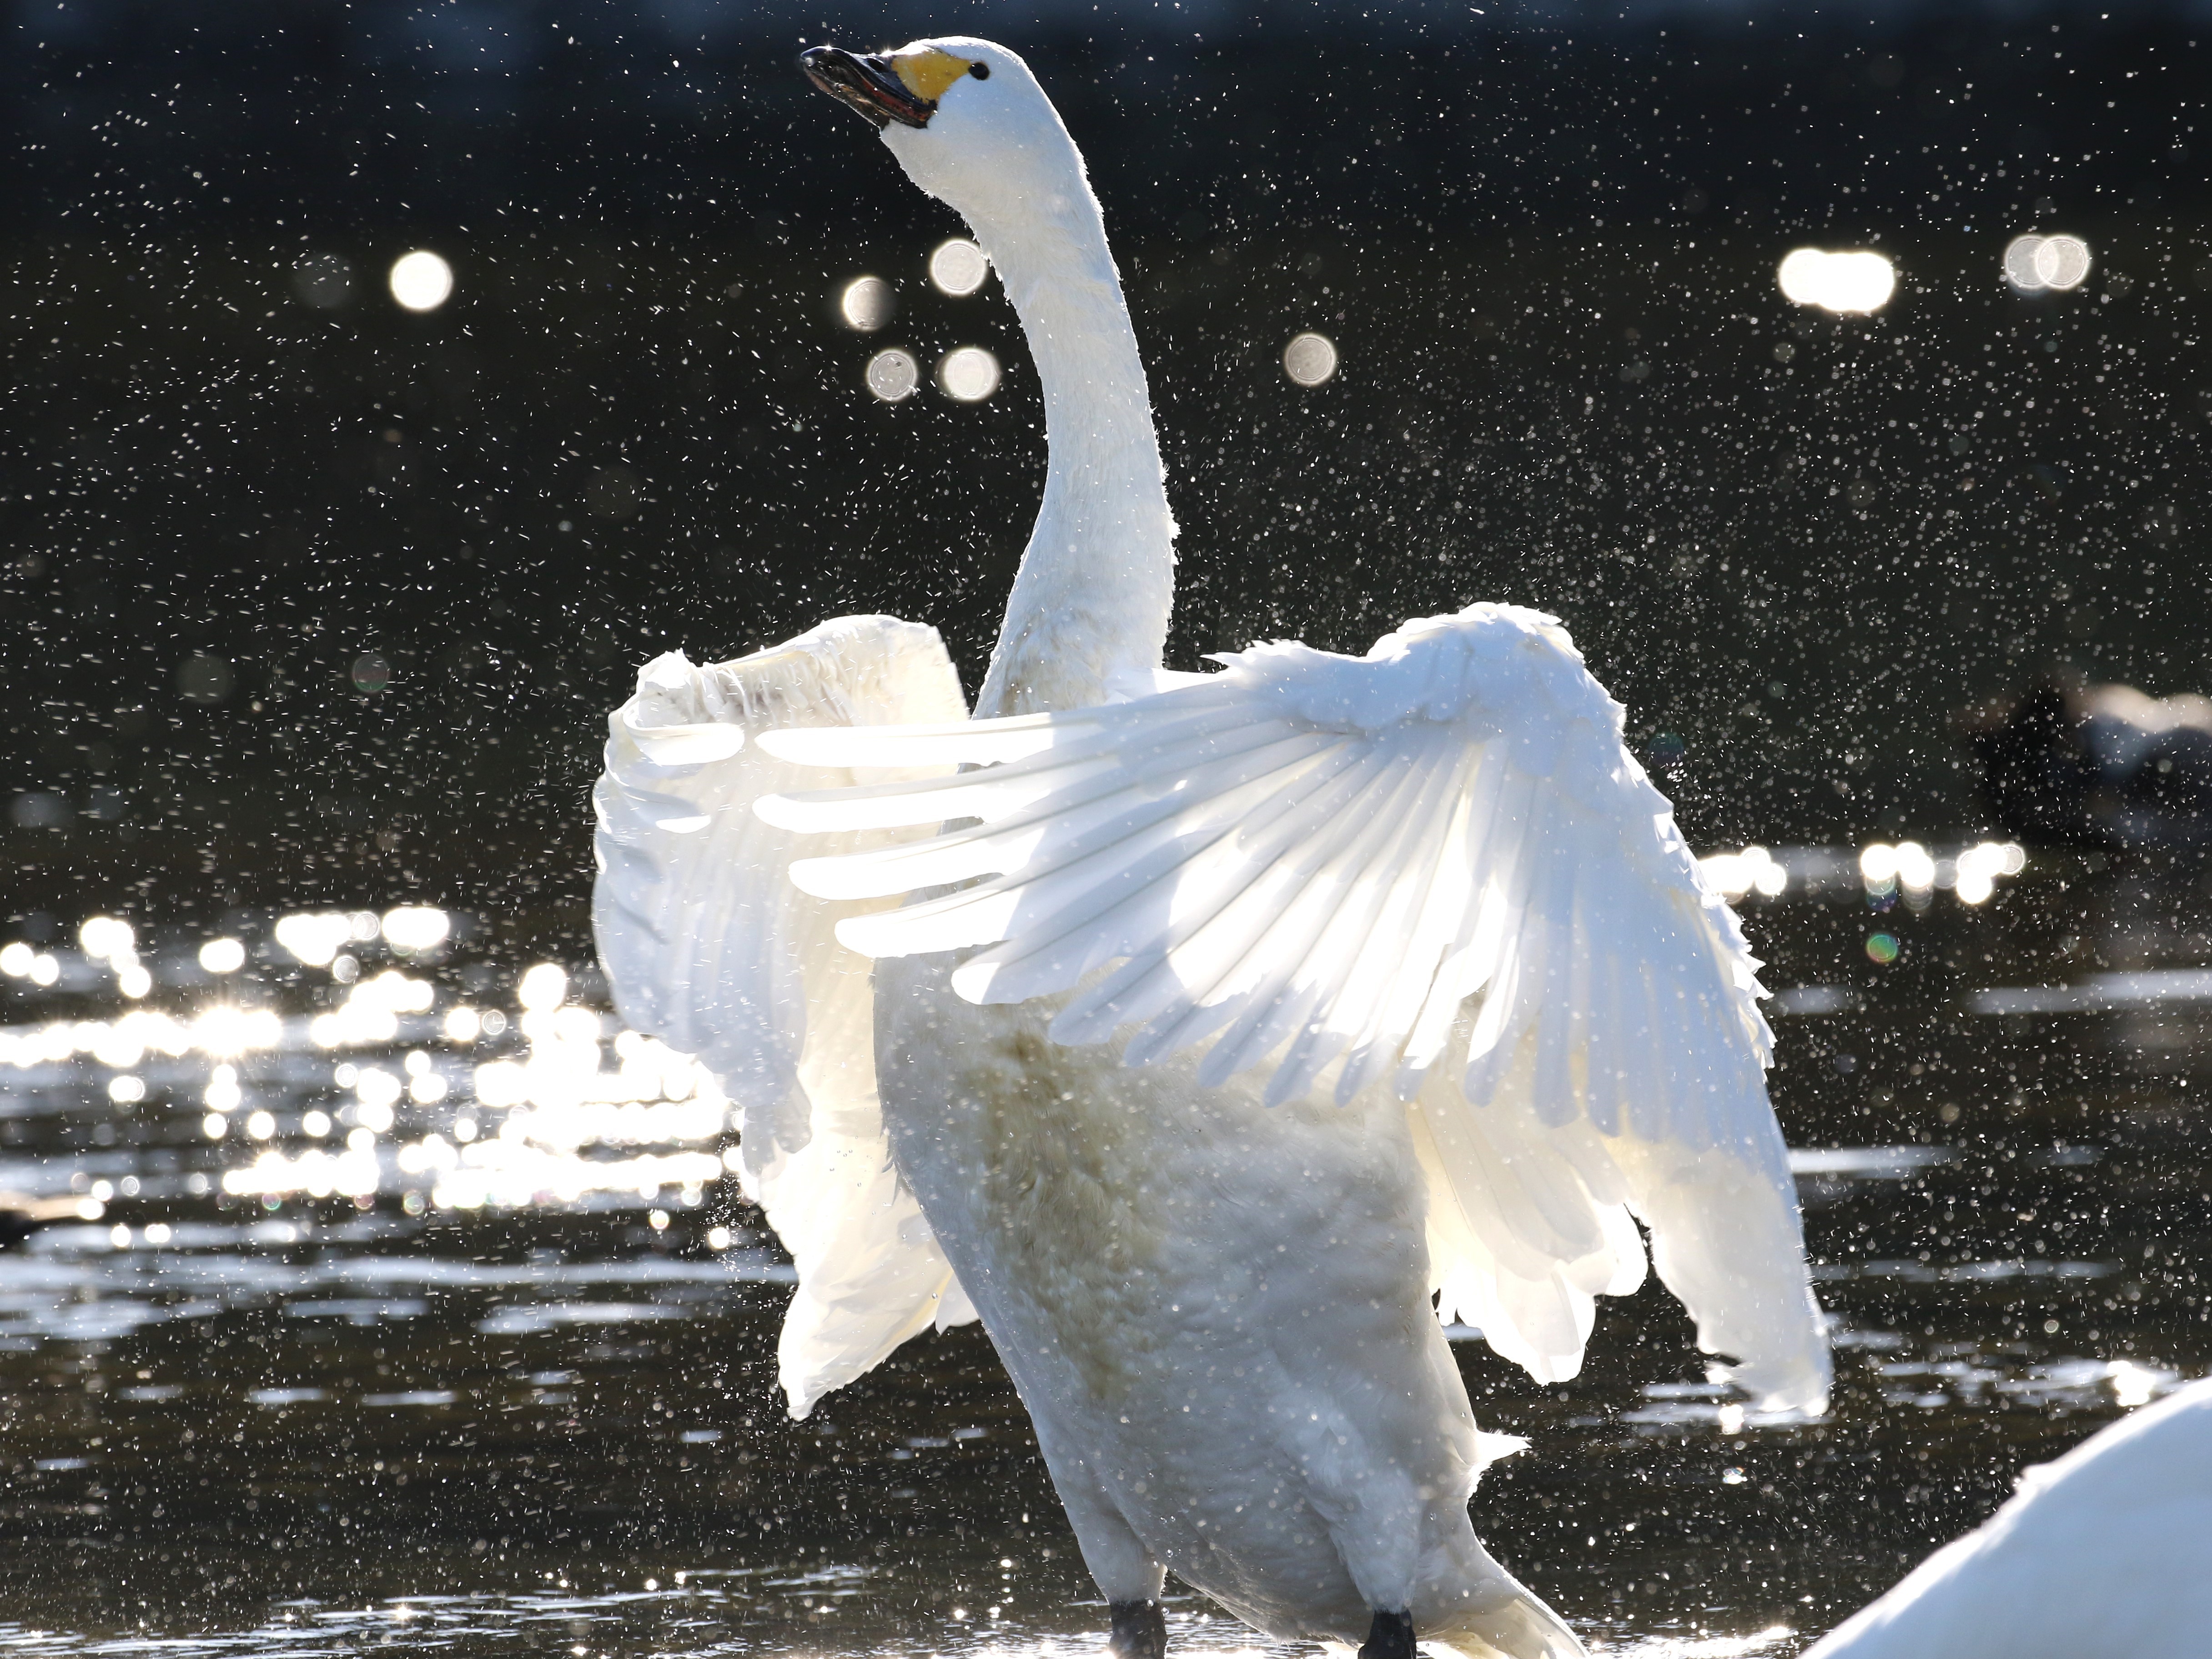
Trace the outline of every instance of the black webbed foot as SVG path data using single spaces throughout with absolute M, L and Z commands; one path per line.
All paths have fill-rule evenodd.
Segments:
M 1410 1613 L 1375 1612 L 1367 1640 L 1358 1650 L 1358 1659 L 1415 1659 L 1416 1638 Z
M 1166 1659 L 1167 1635 L 1163 1607 L 1158 1599 L 1109 1602 L 1111 1626 L 1109 1650 L 1115 1659 Z

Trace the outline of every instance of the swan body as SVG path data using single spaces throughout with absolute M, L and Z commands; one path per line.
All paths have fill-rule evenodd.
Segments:
M 1469 1651 L 1534 1656 L 1578 1652 L 1562 1626 L 1482 1550 L 1466 1509 L 1486 1451 L 1429 1297 L 1419 1228 L 1423 1180 L 1401 1107 L 1376 1099 L 1348 1111 L 1312 1098 L 1270 1111 L 1252 1084 L 1208 1089 L 1190 1064 L 1104 1072 L 1109 1055 L 1054 1042 L 1048 1007 L 972 1006 L 950 989 L 942 957 L 886 961 L 878 969 L 878 1036 L 891 1146 L 1019 1389 L 1092 1573 L 1111 1602 L 1152 1601 L 1167 1568 L 1277 1637 L 1341 1640 L 1366 1633 L 1374 1608 L 1407 1609 L 1423 1637 L 1476 1638 Z
M 1382 1659 L 1429 1639 L 1489 1659 L 1568 1659 L 1579 1644 L 1475 1539 L 1466 1504 L 1485 1461 L 1516 1443 L 1479 1434 L 1437 1315 L 1464 1317 L 1542 1381 L 1575 1375 L 1600 1294 L 1633 1291 L 1651 1260 L 1690 1307 L 1717 1366 L 1771 1408 L 1824 1410 L 1828 1369 L 1779 1133 L 1765 1098 L 1755 964 L 1621 738 L 1621 716 L 1552 617 L 1495 605 L 1407 624 L 1359 659 L 1279 644 L 1232 655 L 1203 677 L 1163 670 L 1174 538 L 1141 362 L 1081 158 L 1026 64 L 990 42 L 951 37 L 866 58 L 818 48 L 805 58 L 816 82 L 868 114 L 911 178 L 964 214 L 1019 313 L 1044 392 L 1050 465 L 1042 502 L 972 720 L 933 633 L 885 617 L 842 618 L 755 658 L 700 667 L 671 653 L 611 718 L 599 813 L 596 929 L 624 1018 L 704 1058 L 743 1114 L 744 1179 L 793 1249 L 800 1273 L 780 1355 L 795 1415 L 921 1329 L 981 1316 L 1018 1389 L 1125 1656 L 1163 1650 L 1158 1597 L 1169 1569 L 1273 1635 L 1357 1642 Z
M 1939 1550 L 1895 1587 L 1808 1650 L 1803 1659 L 2192 1659 L 2212 1651 L 2212 1382 L 2198 1382 L 2112 1425 L 2057 1461 L 2024 1472 L 2015 1494 L 1987 1524 Z

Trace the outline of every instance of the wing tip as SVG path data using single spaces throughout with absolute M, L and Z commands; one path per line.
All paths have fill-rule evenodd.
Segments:
M 757 797 L 750 805 L 753 816 L 771 827 L 794 832 L 807 832 L 814 827 L 808 813 L 805 797 L 775 793 Z
M 755 745 L 771 757 L 788 763 L 834 765 L 841 763 L 836 760 L 823 761 L 818 758 L 819 750 L 825 746 L 835 748 L 838 734 L 848 733 L 856 729 L 848 726 L 832 725 L 816 726 L 793 726 L 772 728 L 758 732 L 754 738 Z

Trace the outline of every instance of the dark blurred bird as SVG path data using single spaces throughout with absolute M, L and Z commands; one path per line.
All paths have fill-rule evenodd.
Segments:
M 17 1193 L 0 1192 L 0 1251 L 18 1246 L 36 1231 L 52 1223 L 79 1218 L 82 1200 L 73 1196 L 40 1198 Z
M 2019 697 L 1970 712 L 1962 723 L 1983 769 L 1982 796 L 1993 818 L 2004 830 L 2026 842 L 2117 851 L 2196 851 L 2212 848 L 2212 698 L 2189 693 L 2157 699 L 2126 684 L 2094 685 L 2055 675 L 2040 679 Z

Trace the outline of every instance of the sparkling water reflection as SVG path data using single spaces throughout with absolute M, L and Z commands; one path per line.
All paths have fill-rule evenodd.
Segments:
M 392 910 L 275 932 L 278 917 L 201 937 L 94 929 L 105 956 L 33 939 L 10 957 L 0 1070 L 0 1566 L 13 1585 L 0 1644 L 15 1652 L 259 1656 L 356 1653 L 1054 1655 L 1101 1652 L 1103 1621 L 1004 1373 L 974 1328 L 922 1339 L 797 1425 L 773 1392 L 775 1334 L 793 1269 L 728 1176 L 728 1108 L 685 1060 L 617 1027 L 585 963 L 484 962 L 470 918 L 444 912 L 445 933 Z M 1780 1101 L 1838 1356 L 1836 1411 L 1820 1425 L 1765 1422 L 1705 1376 L 1677 1309 L 1652 1293 L 1607 1308 L 1583 1376 L 1540 1389 L 1495 1360 L 1472 1329 L 1449 1332 L 1485 1427 L 1532 1442 L 1486 1475 L 1475 1512 L 1492 1548 L 1564 1609 L 1601 1654 L 1788 1656 L 2003 1499 L 2016 1473 L 2212 1366 L 2199 1275 L 2212 1219 L 2189 1085 L 2204 1044 L 2188 992 L 2206 968 L 2169 881 L 1985 854 L 1989 894 L 1945 893 L 1933 872 L 1982 843 L 1925 841 L 1920 862 L 1837 848 L 1727 854 L 1777 998 Z M 1172 1602 L 1178 1652 L 1281 1655 L 1196 1595 Z M 236 940 L 236 969 L 202 963 L 212 939 Z M 144 999 L 125 994 L 125 952 L 152 981 Z M 1861 948 L 1877 924 L 1898 947 L 1886 963 Z

